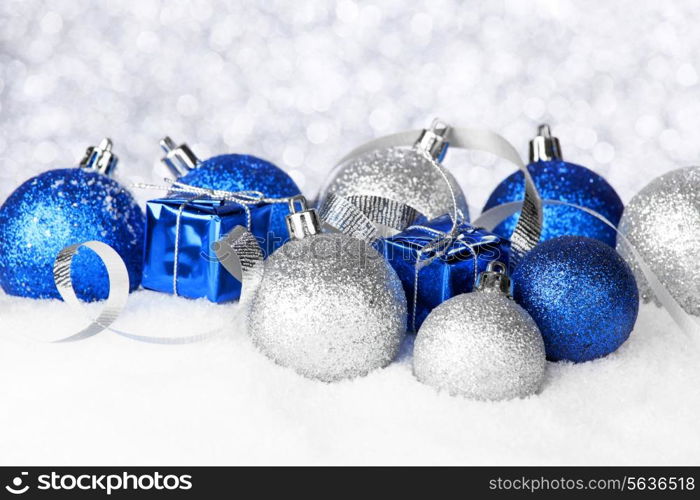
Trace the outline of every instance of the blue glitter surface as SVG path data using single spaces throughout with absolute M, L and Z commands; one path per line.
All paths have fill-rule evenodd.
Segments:
M 634 277 L 628 265 L 614 249 L 596 240 L 584 237 L 564 236 L 542 243 L 526 255 L 513 274 L 514 298 L 534 319 L 543 335 L 548 359 L 581 362 L 604 356 L 614 351 L 625 342 L 634 327 L 639 307 L 638 291 Z
M 562 161 L 541 161 L 527 166 L 539 191 L 542 199 L 551 199 L 579 205 L 593 210 L 602 215 L 615 225 L 619 223 L 624 206 L 617 193 L 605 179 L 587 168 Z M 541 242 L 560 236 L 571 235 L 584 236 L 596 239 L 615 248 L 616 234 L 614 230 L 592 216 L 575 208 L 563 206 L 545 205 L 543 212 L 543 229 Z M 507 202 L 519 201 L 524 198 L 524 178 L 522 172 L 516 172 L 505 179 L 495 188 L 484 207 L 484 211 Z M 515 227 L 519 213 L 511 216 L 496 227 L 493 231 L 501 237 L 509 238 Z
M 54 261 L 60 250 L 69 245 L 95 240 L 107 243 L 115 249 L 124 260 L 129 273 L 131 291 L 137 289 L 141 281 L 144 222 L 144 215 L 129 192 L 115 181 L 101 174 L 78 168 L 50 170 L 28 180 L 12 193 L 0 209 L 0 284 L 7 294 L 35 298 L 60 298 L 52 274 Z M 73 260 L 71 275 L 78 298 L 89 301 L 105 299 L 108 295 L 109 287 L 106 269 L 95 253 L 82 248 Z
M 294 181 L 283 170 L 269 162 L 251 155 L 227 154 L 206 159 L 194 169 L 178 180 L 183 183 L 198 187 L 223 190 L 235 192 L 249 190 L 260 191 L 268 198 L 278 198 L 294 196 L 300 194 L 300 190 Z M 273 236 L 269 239 L 276 241 L 274 248 L 278 248 L 288 237 L 285 219 L 289 212 L 286 204 L 274 205 L 269 231 Z

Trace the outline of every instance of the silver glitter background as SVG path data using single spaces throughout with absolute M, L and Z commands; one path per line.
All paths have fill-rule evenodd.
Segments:
M 688 167 L 667 173 L 652 182 L 633 198 L 625 209 L 620 224 L 620 231 L 625 234 L 660 281 L 688 314 L 700 316 L 700 167 Z M 652 299 L 653 294 L 626 245 L 618 242 L 618 250 L 632 265 L 641 295 L 646 300 Z
M 288 242 L 266 260 L 262 279 L 251 305 L 248 328 L 251 338 L 261 351 L 281 365 L 292 368 L 304 376 L 328 382 L 365 375 L 370 371 L 387 365 L 397 356 L 406 328 L 407 307 L 404 291 L 396 273 L 378 252 L 360 240 L 341 234 L 325 234 Z
M 496 290 L 459 295 L 445 302 L 432 311 L 419 330 L 414 349 L 414 372 L 418 380 L 455 395 L 484 400 L 501 400 L 532 395 L 539 389 L 544 378 L 546 361 L 544 343 L 535 322 L 521 307 Z
M 568 160 L 590 167 L 607 178 L 626 201 L 654 177 L 673 168 L 694 163 L 700 155 L 700 101 L 697 97 L 700 53 L 699 10 L 693 1 L 651 2 L 496 1 L 492 2 L 425 1 L 333 2 L 130 0 L 117 2 L 6 0 L 0 3 L 0 201 L 24 179 L 53 166 L 70 166 L 88 146 L 107 134 L 114 139 L 122 176 L 132 180 L 153 180 L 153 162 L 160 157 L 158 141 L 167 132 L 177 141 L 187 140 L 201 158 L 224 152 L 254 153 L 286 168 L 305 193 L 312 196 L 335 161 L 367 139 L 408 128 L 425 127 L 435 115 L 455 125 L 488 127 L 504 135 L 526 155 L 527 142 L 540 121 L 551 121 Z M 472 206 L 481 207 L 492 188 L 513 168 L 483 154 L 453 155 L 447 159 Z

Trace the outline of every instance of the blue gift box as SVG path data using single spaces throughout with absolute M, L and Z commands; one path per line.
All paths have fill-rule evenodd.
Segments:
M 239 299 L 241 291 L 241 283 L 225 270 L 216 257 L 212 245 L 238 225 L 247 227 L 258 240 L 265 257 L 284 243 L 289 236 L 273 229 L 274 222 L 288 207 L 278 204 L 261 204 L 244 206 L 236 202 L 210 199 L 192 199 L 180 197 L 167 197 L 147 202 L 143 277 L 142 284 L 145 288 L 191 298 L 205 298 L 217 303 Z M 176 273 L 177 277 L 175 289 L 174 277 Z
M 375 245 L 396 271 L 403 285 L 407 298 L 409 310 L 408 326 L 416 332 L 431 310 L 446 300 L 459 294 L 472 291 L 478 274 L 486 270 L 489 262 L 496 260 L 508 264 L 510 249 L 509 241 L 481 228 L 476 228 L 467 223 L 459 223 L 454 239 L 448 236 L 453 225 L 452 219 L 448 214 L 432 220 L 417 223 L 397 235 L 379 240 Z M 417 297 L 416 306 L 414 312 L 414 297 Z

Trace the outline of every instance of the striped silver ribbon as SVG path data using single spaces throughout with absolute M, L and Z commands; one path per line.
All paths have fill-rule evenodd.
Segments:
M 511 239 L 511 251 L 510 268 L 514 268 L 523 256 L 539 242 L 542 225 L 542 202 L 533 180 L 529 172 L 517 151 L 506 139 L 495 133 L 485 130 L 459 127 L 449 129 L 447 140 L 451 147 L 488 152 L 512 163 L 523 173 L 525 181 L 525 197 L 520 215 Z M 382 137 L 368 142 L 355 149 L 341 159 L 334 168 L 338 168 L 353 159 L 378 149 L 412 146 L 421 134 L 422 130 L 410 130 Z M 359 217 L 358 212 L 363 212 L 356 203 L 334 204 L 332 199 L 331 208 L 335 206 L 341 209 L 335 212 L 324 206 L 321 210 L 329 220 L 333 220 L 334 227 L 348 234 L 365 234 L 370 233 L 364 227 L 365 222 L 357 223 Z M 371 222 L 392 226 L 395 220 L 383 221 L 382 214 L 368 218 Z M 441 172 L 444 167 L 427 154 L 423 154 Z M 453 193 L 454 212 L 453 221 L 458 219 L 457 208 Z M 377 205 L 377 200 L 370 200 L 371 206 Z M 410 225 L 410 221 L 403 227 L 397 228 L 399 231 Z M 451 190 L 451 186 L 445 177 L 445 181 Z
M 382 225 L 397 231 L 401 231 L 415 221 L 419 214 L 415 209 L 407 205 L 383 197 L 368 195 L 355 195 L 343 197 L 333 193 L 327 195 L 319 210 L 319 215 L 325 224 L 339 231 L 367 242 L 372 243 L 379 235 L 378 226 Z
M 585 212 L 599 220 L 611 228 L 616 232 L 618 240 L 622 242 L 630 251 L 654 294 L 680 329 L 692 338 L 700 339 L 700 324 L 687 313 L 683 309 L 661 282 L 630 241 L 617 229 L 616 225 L 600 214 L 588 208 L 556 200 L 544 200 L 543 205 L 561 205 L 571 207 Z M 492 208 L 480 215 L 474 223 L 490 230 L 515 213 L 523 208 L 524 203 L 520 201 L 503 204 Z

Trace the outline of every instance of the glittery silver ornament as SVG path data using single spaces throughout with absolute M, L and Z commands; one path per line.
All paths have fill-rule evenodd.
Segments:
M 255 345 L 266 355 L 280 365 L 292 368 L 305 377 L 328 382 L 365 375 L 371 370 L 388 365 L 397 354 L 406 329 L 406 299 L 398 276 L 378 252 L 362 241 L 339 233 L 319 234 L 319 224 L 315 211 L 304 209 L 289 216 L 288 223 L 292 239 L 265 261 L 260 282 L 251 301 L 248 314 L 248 331 Z
M 509 280 L 504 274 L 505 268 L 501 263 L 493 263 L 489 270 L 481 275 L 479 286 L 475 292 L 459 295 L 444 302 L 432 311 L 419 330 L 415 344 L 413 362 L 415 375 L 419 381 L 450 393 L 480 400 L 502 400 L 531 395 L 537 391 L 543 381 L 546 363 L 544 341 L 533 319 L 508 296 Z
M 332 193 L 343 197 L 360 196 L 376 196 L 389 199 L 409 206 L 431 219 L 447 213 L 453 213 L 455 201 L 458 209 L 467 221 L 469 217 L 467 204 L 464 194 L 452 174 L 440 165 L 438 170 L 426 156 L 426 152 L 436 160 L 444 153 L 446 143 L 441 142 L 442 136 L 447 133 L 448 128 L 436 121 L 431 129 L 425 130 L 423 135 L 413 147 L 393 147 L 371 151 L 349 160 L 334 171 L 322 194 L 322 198 Z M 429 137 L 435 140 L 432 144 L 426 145 L 422 137 Z M 456 198 L 453 202 L 451 189 L 445 181 L 446 177 Z
M 700 317 L 700 167 L 686 167 L 669 172 L 655 179 L 634 196 L 624 210 L 619 229 L 628 239 L 661 282 L 686 312 Z M 618 241 L 617 248 L 633 269 L 642 298 L 647 302 L 653 298 L 653 293 L 628 248 L 623 242 Z

